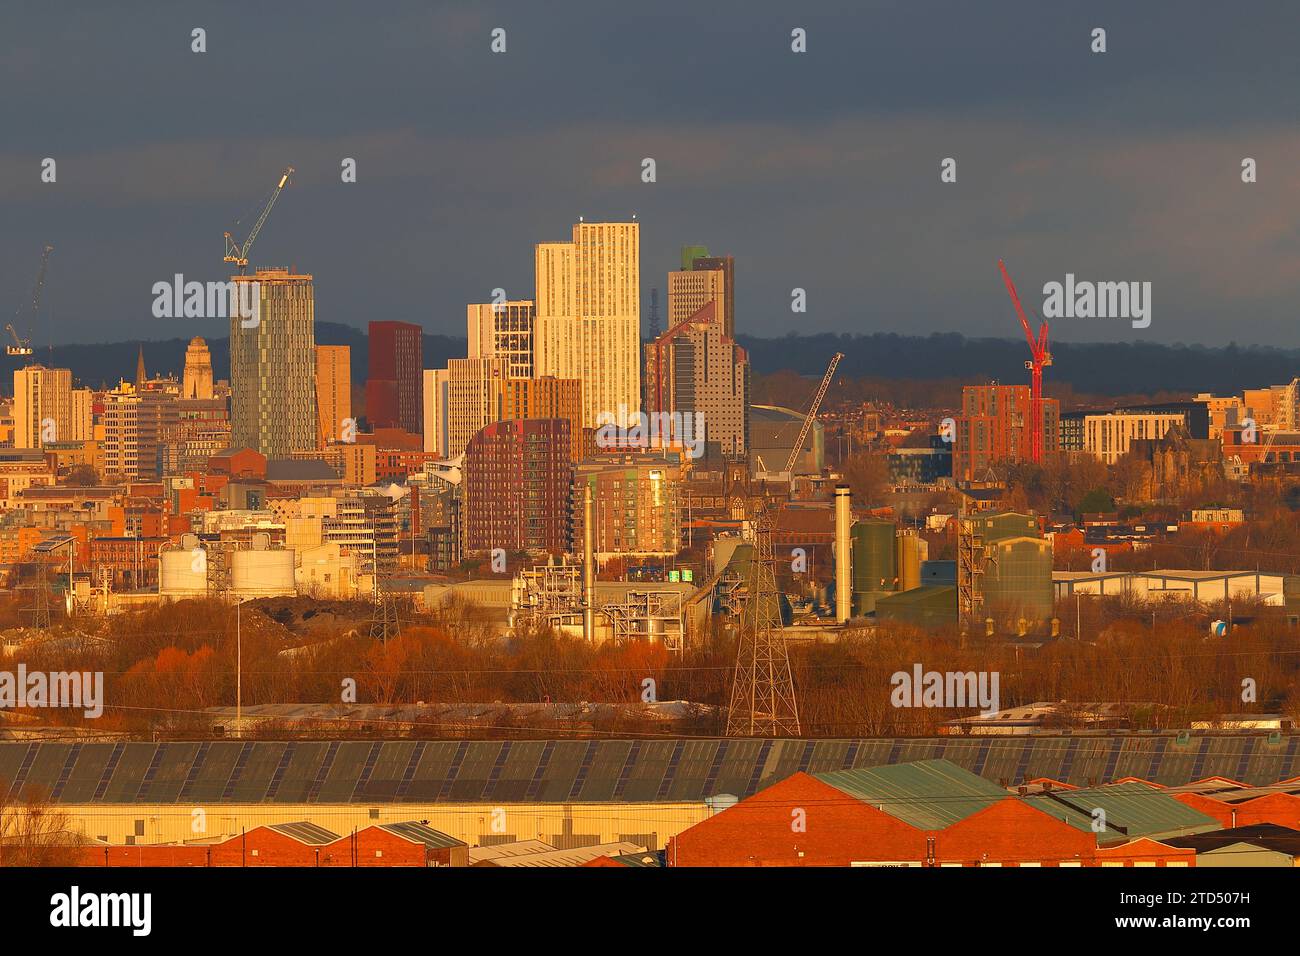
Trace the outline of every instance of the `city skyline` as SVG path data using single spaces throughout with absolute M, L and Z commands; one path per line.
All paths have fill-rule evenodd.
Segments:
M 1066 278 L 1151 282 L 1155 307 L 1149 329 L 1087 318 L 1054 322 L 1056 341 L 1246 342 L 1300 347 L 1290 316 L 1300 287 L 1288 210 L 1300 192 L 1285 96 L 1295 69 L 1281 42 L 1297 12 L 1276 6 L 1276 17 L 1218 18 L 1207 11 L 1170 22 L 1156 13 L 1102 3 L 1084 13 L 1010 4 L 1011 32 L 974 10 L 945 6 L 942 31 L 928 29 L 925 12 L 891 5 L 819 4 L 800 12 L 765 3 L 690 12 L 691 31 L 675 31 L 669 3 L 661 22 L 581 2 L 563 19 L 501 5 L 396 5 L 378 22 L 330 3 L 293 22 L 313 49 L 288 82 L 263 61 L 276 31 L 229 33 L 213 7 L 198 3 L 136 25 L 88 8 L 85 30 L 74 37 L 40 14 L 20 12 L 0 45 L 0 73 L 16 85 L 39 78 L 42 97 L 0 104 L 8 140 L 0 155 L 0 194 L 11 226 L 0 239 L 0 286 L 15 305 L 29 290 L 43 241 L 56 244 L 37 344 L 214 335 L 212 322 L 146 319 L 151 284 L 176 274 L 221 281 L 218 234 L 251 212 L 287 162 L 298 172 L 255 250 L 254 265 L 294 265 L 319 277 L 321 318 L 363 328 L 375 318 L 417 323 L 430 333 L 455 334 L 464 303 L 486 301 L 494 287 L 523 299 L 532 269 L 528 248 L 551 237 L 555 221 L 639 219 L 643 228 L 641 312 L 686 243 L 707 243 L 748 263 L 735 308 L 745 333 L 939 331 L 1013 338 L 1017 330 L 996 278 L 995 260 L 1005 256 L 1035 310 L 1043 285 Z M 215 131 L 207 119 L 228 94 L 228 75 L 269 102 L 288 86 L 293 110 L 247 110 Z M 87 80 L 105 70 L 119 78 L 110 104 L 84 95 Z M 1109 31 L 1107 53 L 1090 52 L 1089 32 L 1100 23 Z M 59 159 L 57 182 L 40 181 L 42 158 Z M 191 52 L 190 30 L 207 29 L 207 53 Z M 790 313 L 793 288 L 807 290 L 808 312 Z M 791 29 L 807 30 L 807 53 L 791 52 Z M 1243 157 L 1258 161 L 1257 182 L 1240 181 Z M 941 160 L 957 159 L 957 182 L 941 182 Z M 356 159 L 357 182 L 341 182 L 340 163 Z M 643 159 L 656 159 L 656 182 L 642 182 Z M 495 28 L 506 30 L 505 53 L 490 50 Z M 669 50 L 692 68 L 676 71 L 663 65 Z M 507 242 L 499 227 L 507 209 L 515 238 Z M 614 82 L 574 82 L 589 73 Z

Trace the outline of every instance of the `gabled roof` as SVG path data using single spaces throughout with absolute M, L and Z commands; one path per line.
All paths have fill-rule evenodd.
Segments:
M 843 770 L 813 775 L 816 779 L 919 829 L 926 830 L 942 829 L 1010 797 L 1009 792 L 945 759 L 935 759 L 863 769 Z
M 1098 832 L 1099 841 L 1110 842 L 1108 835 L 1114 838 L 1162 837 L 1166 835 L 1182 835 L 1219 828 L 1219 821 L 1175 799 L 1164 791 L 1142 783 L 1132 782 L 1068 791 L 1049 791 L 1025 797 L 1033 806 L 1082 830 L 1093 832 L 1096 810 L 1104 812 L 1105 830 Z
M 341 839 L 341 835 L 335 833 L 315 824 L 305 821 L 267 825 L 266 829 L 271 830 L 307 845 L 320 846 L 331 844 Z
M 1192 848 L 1201 853 L 1243 845 L 1271 850 L 1300 858 L 1300 831 L 1273 824 L 1259 824 L 1179 837 L 1162 841 L 1171 846 Z
M 440 831 L 438 831 L 419 821 L 409 821 L 399 823 L 381 824 L 378 828 L 413 843 L 421 843 L 428 847 L 442 849 L 466 846 L 465 842 Z

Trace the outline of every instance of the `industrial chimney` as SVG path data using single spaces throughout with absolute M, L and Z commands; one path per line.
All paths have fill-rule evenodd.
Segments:
M 846 622 L 851 615 L 852 581 L 850 532 L 852 523 L 851 490 L 847 485 L 837 485 L 834 492 L 835 526 L 834 553 L 836 620 L 839 624 Z
M 594 509 L 591 485 L 587 482 L 584 486 L 584 536 L 583 559 L 583 637 L 589 642 L 595 642 L 595 569 L 594 546 Z

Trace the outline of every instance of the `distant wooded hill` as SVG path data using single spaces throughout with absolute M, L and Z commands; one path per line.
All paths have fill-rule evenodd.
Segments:
M 1300 351 L 1231 345 L 1218 347 L 1133 343 L 1060 343 L 1053 346 L 1054 365 L 1045 372 L 1049 386 L 1070 386 L 1073 392 L 1095 395 L 1123 395 L 1207 391 L 1223 394 L 1289 381 L 1300 373 Z M 740 336 L 740 342 L 749 352 L 755 373 L 763 375 L 784 371 L 819 377 L 835 350 L 846 354 L 838 371 L 853 378 L 1025 382 L 1026 344 L 1008 339 L 969 338 L 953 333 L 916 336 L 876 333 L 860 335 L 791 335 L 775 338 Z M 107 344 L 57 346 L 53 350 L 37 349 L 35 361 L 72 369 L 79 382 L 96 388 L 134 377 L 139 342 L 127 341 Z M 367 340 L 365 330 L 337 323 L 317 322 L 317 343 L 351 346 L 353 379 L 364 382 L 367 365 Z M 181 373 L 187 338 L 143 342 L 147 371 Z M 425 368 L 443 367 L 448 358 L 465 356 L 466 340 L 461 338 L 427 333 L 424 337 Z M 226 338 L 208 338 L 216 377 L 227 379 L 229 364 Z M 11 371 L 21 360 L 0 354 L 5 372 L 5 392 L 11 391 Z

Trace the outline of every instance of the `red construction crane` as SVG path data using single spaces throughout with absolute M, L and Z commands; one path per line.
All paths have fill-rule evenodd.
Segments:
M 1031 373 L 1031 460 L 1041 464 L 1044 448 L 1042 390 L 1042 376 L 1043 368 L 1052 364 L 1052 358 L 1049 348 L 1049 328 L 1046 320 L 1041 323 L 1037 338 L 1033 334 L 1015 287 L 1002 259 L 997 263 L 1023 329 L 1031 352 L 1031 360 L 1025 362 L 1025 366 Z

